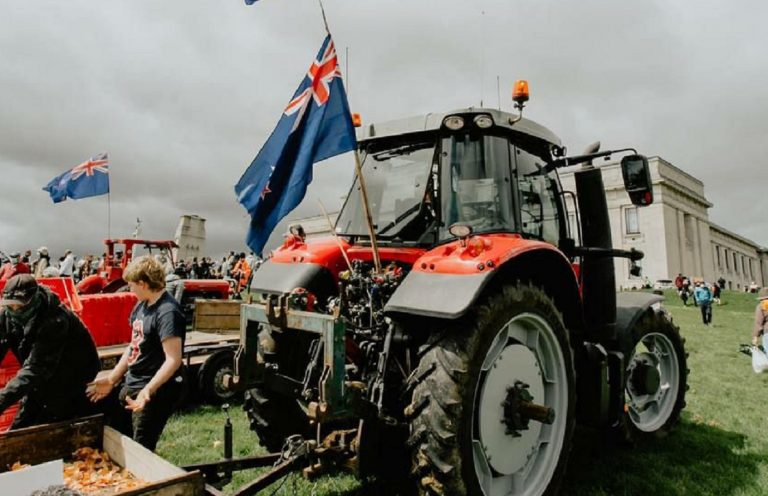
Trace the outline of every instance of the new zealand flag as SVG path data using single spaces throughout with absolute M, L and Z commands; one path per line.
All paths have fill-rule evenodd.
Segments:
M 333 42 L 329 34 L 305 77 L 283 113 L 274 131 L 235 186 L 236 197 L 252 217 L 247 238 L 247 245 L 256 253 L 261 254 L 269 236 L 279 221 L 283 218 L 301 202 L 312 179 L 312 164 L 354 149 L 356 145 L 355 132 Z
M 105 194 L 109 193 L 109 163 L 107 153 L 102 153 L 52 179 L 43 189 L 49 193 L 54 203 L 60 203 L 68 198 L 78 199 Z

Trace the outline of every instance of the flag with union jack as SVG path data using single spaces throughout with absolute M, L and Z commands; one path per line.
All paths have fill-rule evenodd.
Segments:
M 107 153 L 102 153 L 76 166 L 51 180 L 43 189 L 49 193 L 54 203 L 62 202 L 68 198 L 75 199 L 80 199 L 109 193 L 109 163 Z
M 312 178 L 312 164 L 354 149 L 356 145 L 356 137 L 332 39 L 329 34 L 325 39 L 318 54 L 291 100 L 285 108 L 275 129 L 255 158 L 235 186 L 236 197 L 252 217 L 246 243 L 255 253 L 260 254 L 276 224 L 300 203 Z

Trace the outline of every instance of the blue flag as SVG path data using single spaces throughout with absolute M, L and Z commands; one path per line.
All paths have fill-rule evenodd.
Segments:
M 43 189 L 49 193 L 54 203 L 64 202 L 67 198 L 78 199 L 105 194 L 109 193 L 109 165 L 107 153 L 102 153 L 52 179 Z
M 356 148 L 355 133 L 333 42 L 328 34 L 308 72 L 285 109 L 274 131 L 235 186 L 236 197 L 252 217 L 246 243 L 256 254 L 261 254 L 264 246 L 278 222 L 300 203 L 312 178 L 312 164 Z

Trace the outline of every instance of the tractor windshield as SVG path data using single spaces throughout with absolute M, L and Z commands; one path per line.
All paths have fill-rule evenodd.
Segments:
M 398 239 L 404 241 L 420 242 L 435 218 L 431 208 L 430 173 L 435 157 L 435 137 L 422 135 L 409 141 L 398 140 L 397 143 L 371 143 L 363 153 L 362 169 L 364 174 L 371 214 L 377 235 L 383 239 Z M 364 212 L 358 183 L 356 179 L 337 221 L 336 230 L 343 235 L 368 236 Z
M 447 230 L 454 223 L 469 224 L 475 232 L 487 232 L 492 231 L 515 232 L 515 218 L 513 210 L 510 157 L 510 146 L 507 139 L 496 136 L 466 133 L 447 137 L 443 141 L 443 161 L 440 187 L 443 219 L 440 232 L 440 240 L 452 238 Z
M 519 143 L 512 143 L 509 138 L 493 134 L 468 132 L 446 135 L 422 134 L 368 142 L 363 151 L 362 169 L 365 178 L 372 218 L 378 239 L 388 241 L 432 245 L 454 238 L 449 232 L 450 226 L 457 223 L 470 225 L 475 233 L 490 232 L 520 233 L 531 237 L 557 243 L 561 236 L 561 221 L 563 217 L 559 204 L 559 186 L 554 172 L 548 173 L 545 160 L 529 152 Z M 358 183 L 356 179 L 336 224 L 337 232 L 344 235 L 369 237 Z

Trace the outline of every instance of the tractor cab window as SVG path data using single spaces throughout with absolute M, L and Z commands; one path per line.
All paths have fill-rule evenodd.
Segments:
M 518 196 L 521 220 L 521 232 L 552 243 L 557 244 L 561 236 L 561 214 L 559 206 L 559 188 L 555 173 L 545 173 L 545 163 L 542 159 L 519 148 L 514 148 Z
M 512 213 L 510 154 L 508 141 L 500 137 L 468 133 L 454 135 L 443 140 L 441 180 L 440 184 L 442 221 L 441 226 L 440 239 L 451 239 L 448 228 L 455 223 L 469 224 L 475 232 L 507 232 L 514 231 L 514 217 Z
M 378 237 L 385 239 L 413 242 L 424 242 L 437 222 L 431 200 L 435 189 L 430 186 L 435 153 L 435 135 L 418 137 L 408 141 L 373 143 L 364 152 L 362 166 L 373 223 Z M 348 235 L 369 236 L 358 182 L 356 178 L 336 225 L 337 232 Z

